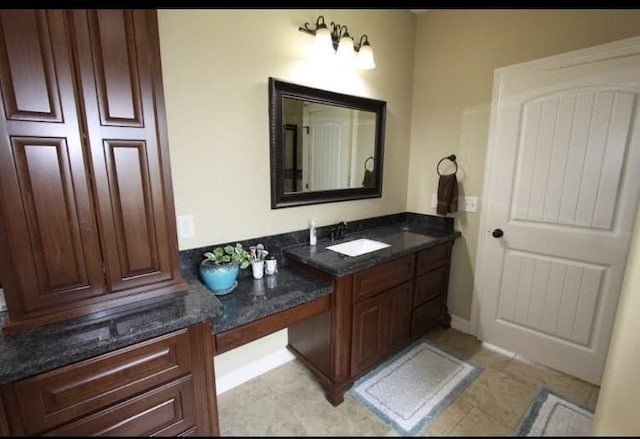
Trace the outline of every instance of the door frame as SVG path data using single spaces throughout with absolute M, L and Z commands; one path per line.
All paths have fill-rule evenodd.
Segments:
M 469 329 L 471 334 L 482 340 L 482 335 L 480 331 L 480 305 L 482 301 L 484 280 L 484 262 L 483 253 L 491 231 L 488 223 L 489 209 L 489 190 L 493 185 L 494 171 L 496 167 L 496 156 L 495 149 L 498 101 L 502 78 L 509 71 L 532 68 L 543 69 L 553 69 L 565 66 L 632 55 L 640 53 L 640 36 L 637 36 L 546 57 L 502 67 L 496 68 L 494 72 L 489 130 L 481 204 L 480 220 L 473 283 L 471 310 Z M 631 233 L 632 237 L 640 232 L 634 227 Z M 626 273 L 626 265 L 623 277 L 622 286 Z

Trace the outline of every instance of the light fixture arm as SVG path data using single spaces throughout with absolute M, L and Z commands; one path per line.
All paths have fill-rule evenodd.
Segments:
M 332 21 L 328 27 L 323 16 L 319 16 L 316 20 L 315 27 L 310 27 L 312 26 L 309 22 L 305 22 L 303 26 L 298 30 L 315 36 L 318 29 L 325 28 L 329 29 L 334 50 L 337 50 L 341 38 L 346 37 L 351 38 L 348 32 L 347 26 L 333 22 Z M 358 43 L 354 43 L 354 48 L 357 53 L 362 45 L 370 45 L 367 34 L 363 34 L 360 38 Z
M 317 30 L 322 27 L 326 28 L 327 27 L 323 16 L 318 16 L 317 20 L 316 21 L 315 28 L 310 28 L 310 24 L 309 22 L 305 22 L 303 26 L 304 27 L 299 27 L 299 30 L 306 33 L 313 35 L 315 35 Z
M 361 47 L 370 45 L 368 38 L 369 37 L 365 34 L 363 34 L 360 38 L 358 43 L 354 44 L 354 48 L 356 51 L 357 52 L 359 51 Z

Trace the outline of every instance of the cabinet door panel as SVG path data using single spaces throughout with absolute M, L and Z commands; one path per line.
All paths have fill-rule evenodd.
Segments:
M 105 140 L 105 152 L 109 183 L 112 189 L 111 207 L 114 217 L 121 274 L 123 279 L 131 278 L 137 275 L 158 275 L 159 265 L 157 243 L 155 239 L 155 224 L 153 216 L 149 175 L 146 159 L 146 148 L 144 142 L 126 142 Z
M 137 47 L 129 42 L 136 37 L 135 25 L 132 14 L 123 10 L 114 9 L 91 12 L 87 18 L 90 22 L 91 42 L 92 51 L 100 56 L 94 57 L 94 65 L 101 126 L 130 126 L 143 127 L 141 94 L 137 61 Z
M 411 338 L 412 289 L 412 282 L 410 281 L 393 288 L 386 294 L 389 303 L 384 307 L 387 314 L 387 327 L 388 331 L 385 349 L 385 355 L 396 352 L 401 349 L 409 343 Z
M 1 12 L 0 53 L 0 78 L 4 100 L 5 116 L 7 120 L 18 120 L 63 122 L 60 94 L 66 94 L 67 90 L 59 90 L 56 75 L 57 61 L 65 62 L 69 59 L 65 48 L 53 46 L 62 42 L 51 32 L 58 32 L 59 13 L 31 10 L 6 10 Z M 60 78 L 63 82 L 69 78 Z
M 104 282 L 100 251 L 78 121 L 72 77 L 72 64 L 66 20 L 62 11 L 5 10 L 0 13 L 0 72 L 2 108 L 0 119 L 0 217 L 4 227 L 0 227 L 0 246 L 9 250 L 0 254 L 0 277 L 3 281 L 11 318 L 18 319 L 43 313 L 53 308 L 102 294 Z
M 157 19 L 154 11 L 136 10 L 75 10 L 73 14 L 80 77 L 96 186 L 98 215 L 111 292 L 160 287 L 181 282 L 179 268 L 175 222 L 166 139 L 157 35 Z
M 354 376 L 364 371 L 375 364 L 384 355 L 384 344 L 385 340 L 384 325 L 385 320 L 384 315 L 384 301 L 377 297 L 361 302 L 355 305 L 353 311 L 353 328 L 351 358 L 351 376 Z

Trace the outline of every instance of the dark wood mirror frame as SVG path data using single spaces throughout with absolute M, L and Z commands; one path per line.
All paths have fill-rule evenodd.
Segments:
M 386 102 L 381 100 L 338 93 L 290 83 L 269 77 L 270 156 L 271 190 L 271 208 L 273 209 L 305 205 L 381 197 L 386 111 Z M 284 192 L 284 168 L 283 164 L 285 128 L 283 117 L 283 102 L 284 98 L 289 98 L 357 110 L 369 111 L 375 113 L 376 117 L 375 126 L 374 165 L 373 169 L 374 177 L 372 186 L 353 188 L 300 192 Z

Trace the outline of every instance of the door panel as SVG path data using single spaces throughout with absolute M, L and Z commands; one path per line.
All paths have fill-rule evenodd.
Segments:
M 0 244 L 9 250 L 11 258 L 4 252 L 0 259 L 0 275 L 3 279 L 11 316 L 15 319 L 90 297 L 102 294 L 104 281 L 84 155 L 77 118 L 77 110 L 72 79 L 72 65 L 66 19 L 62 11 L 5 10 L 1 14 L 0 48 L 2 105 L 0 120 L 0 215 L 4 223 L 5 236 L 0 231 Z
M 499 319 L 587 346 L 591 342 L 592 321 L 600 291 L 603 275 L 606 267 L 527 253 L 507 250 L 504 257 L 503 276 L 500 291 L 510 293 L 500 295 L 497 314 Z
M 4 10 L 2 14 L 2 26 L 0 50 L 0 76 L 4 101 L 5 114 L 6 120 L 20 120 L 62 122 L 61 100 L 56 75 L 57 66 L 54 57 L 62 56 L 61 62 L 69 59 L 65 49 L 63 53 L 53 46 L 63 42 L 51 34 L 58 31 L 59 13 L 33 10 L 24 11 L 14 10 Z M 31 32 L 23 32 L 27 28 Z
M 141 94 L 137 61 L 138 56 L 136 46 L 128 43 L 135 38 L 135 25 L 132 14 L 121 10 L 114 9 L 97 11 L 89 14 L 91 38 L 91 44 L 93 52 L 101 55 L 94 58 L 94 66 L 96 78 L 101 125 L 143 127 Z
M 353 329 L 351 353 L 351 376 L 355 376 L 369 368 L 381 359 L 384 355 L 385 343 L 385 321 L 384 306 L 386 302 L 383 297 L 375 297 L 361 302 L 354 305 L 353 314 Z
M 623 160 L 629 134 L 632 110 L 635 104 L 635 94 L 626 92 L 578 90 L 570 93 L 548 96 L 523 105 L 522 136 L 516 174 L 514 201 L 512 207 L 512 218 L 556 224 L 560 223 L 592 228 L 610 229 L 614 215 L 615 199 L 620 180 Z
M 387 316 L 386 328 L 388 332 L 386 336 L 385 355 L 393 353 L 401 349 L 407 345 L 411 338 L 411 325 L 413 281 L 409 281 L 391 289 L 386 295 L 388 303 L 384 305 Z
M 158 47 L 151 45 L 150 32 L 154 25 L 152 12 L 141 10 L 92 10 L 72 12 L 78 50 L 78 62 L 97 192 L 97 206 L 111 292 L 154 287 L 179 283 L 179 268 L 173 206 L 168 167 L 163 167 L 161 142 L 166 128 L 162 125 L 161 94 L 159 67 L 153 63 L 152 54 L 158 51 Z
M 640 166 L 640 39 L 637 38 L 500 69 L 496 72 L 488 180 L 483 223 L 484 236 L 480 240 L 477 281 L 482 302 L 480 308 L 480 334 L 483 339 L 536 361 L 594 383 L 599 383 L 605 360 L 640 192 L 640 179 L 636 171 Z M 505 233 L 499 240 L 490 236 L 494 228 L 501 228 Z
M 113 189 L 111 202 L 115 220 L 118 239 L 117 243 L 122 273 L 122 277 L 127 278 L 147 274 L 154 274 L 158 272 L 158 255 L 154 227 L 153 208 L 146 158 L 146 150 L 144 142 L 126 142 L 105 140 L 105 146 L 107 166 L 110 185 Z

